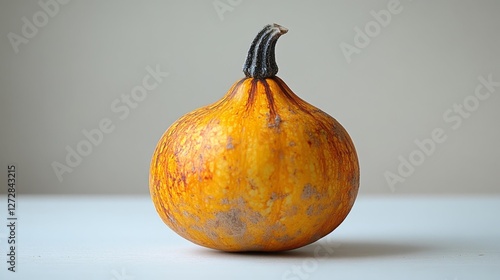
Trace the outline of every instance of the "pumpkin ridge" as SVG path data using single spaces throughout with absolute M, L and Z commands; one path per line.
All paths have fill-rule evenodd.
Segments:
M 251 79 L 251 85 L 248 91 L 247 103 L 245 105 L 245 110 L 248 112 L 253 106 L 255 102 L 257 91 L 258 84 L 258 80 L 256 79 Z
M 278 128 L 281 121 L 281 120 L 279 116 L 276 111 L 276 105 L 274 99 L 273 92 L 272 92 L 268 83 L 267 80 L 263 79 L 262 78 L 261 82 L 264 87 L 266 96 L 268 103 L 269 113 L 269 117 L 268 122 L 269 122 L 268 126 L 270 127 L 274 127 Z
M 235 94 L 239 91 L 241 86 L 247 79 L 248 78 L 242 78 L 234 85 L 229 93 L 228 95 L 227 93 L 227 99 L 233 98 Z
M 286 84 L 283 80 L 276 76 L 271 78 L 278 86 L 283 94 L 295 105 L 302 111 L 312 116 L 312 114 L 304 105 L 305 101 L 304 101 L 297 96 Z

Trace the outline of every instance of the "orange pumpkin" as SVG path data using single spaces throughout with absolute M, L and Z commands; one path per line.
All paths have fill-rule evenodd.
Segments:
M 252 43 L 244 67 L 246 77 L 236 82 L 221 100 L 185 115 L 172 124 L 159 140 L 151 162 L 149 183 L 151 196 L 156 209 L 163 221 L 179 235 L 199 245 L 226 251 L 277 251 L 293 249 L 312 243 L 334 230 L 346 217 L 354 204 L 359 184 L 359 166 L 355 148 L 346 130 L 331 116 L 301 99 L 277 76 L 278 68 L 275 61 L 274 50 L 277 39 L 288 30 L 276 24 L 264 27 Z

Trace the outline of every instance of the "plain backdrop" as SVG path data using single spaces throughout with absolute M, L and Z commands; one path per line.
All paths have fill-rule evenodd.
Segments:
M 447 194 L 500 193 L 500 48 L 500 1 L 420 1 L 414 0 L 312 1 L 290 0 L 272 1 L 226 0 L 154 1 L 82 1 L 14 1 L 0 0 L 0 178 L 1 192 L 6 193 L 7 165 L 14 164 L 17 169 L 17 192 L 23 194 L 148 194 L 148 172 L 150 160 L 157 141 L 170 124 L 183 114 L 221 98 L 233 83 L 243 76 L 241 68 L 251 41 L 264 25 L 275 22 L 288 28 L 289 32 L 280 39 L 276 48 L 280 77 L 301 97 L 336 118 L 350 133 L 358 152 L 361 168 L 360 194 Z M 162 72 L 153 88 L 137 95 L 151 71 Z M 102 125 L 108 130 L 89 147 L 84 131 L 93 133 Z M 79 160 L 67 155 L 78 148 L 86 154 Z M 65 172 L 58 178 L 53 166 L 66 166 Z M 140 99 L 126 103 L 134 92 Z

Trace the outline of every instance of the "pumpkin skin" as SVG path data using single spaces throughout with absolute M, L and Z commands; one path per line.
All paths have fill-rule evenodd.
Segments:
M 330 233 L 346 218 L 356 199 L 359 185 L 359 166 L 355 148 L 349 135 L 343 127 L 332 117 L 301 99 L 279 78 L 274 75 L 270 77 L 246 77 L 235 83 L 221 100 L 187 114 L 172 124 L 160 139 L 152 157 L 149 183 L 152 200 L 161 219 L 179 235 L 199 245 L 225 251 L 280 251 L 294 249 L 311 243 Z

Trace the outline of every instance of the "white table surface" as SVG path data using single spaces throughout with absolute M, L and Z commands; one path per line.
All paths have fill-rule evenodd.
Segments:
M 0 196 L 1 227 L 0 232 L 0 279 L 86 279 L 118 280 L 165 279 L 379 279 L 457 280 L 468 279 L 500 279 L 500 196 L 480 197 L 397 197 L 359 197 L 352 211 L 343 224 L 330 235 L 311 245 L 292 251 L 276 254 L 240 254 L 220 252 L 195 245 L 177 236 L 158 217 L 148 196 L 126 197 L 104 196 L 27 196 L 17 195 L 17 273 L 7 271 L 6 257 L 7 201 L 6 196 Z

